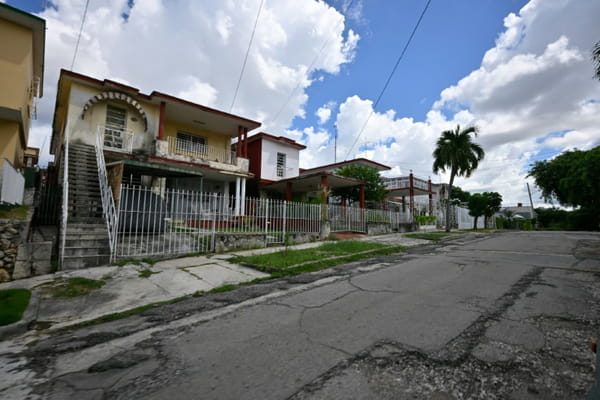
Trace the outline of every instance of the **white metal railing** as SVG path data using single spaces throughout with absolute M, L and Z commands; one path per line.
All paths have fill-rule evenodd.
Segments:
M 167 137 L 169 154 L 174 155 L 181 155 L 199 159 L 214 161 L 236 165 L 237 161 L 236 154 L 229 149 L 216 147 L 184 139 L 173 137 Z
M 398 177 L 396 178 L 391 178 L 385 179 L 385 184 L 387 189 L 391 189 L 410 188 L 410 177 Z M 413 187 L 418 188 L 424 190 L 429 190 L 429 185 L 428 181 L 417 178 L 413 176 Z
M 101 139 L 102 147 L 108 150 L 127 153 L 131 153 L 133 145 L 133 131 L 129 129 L 123 129 L 100 125 L 97 126 L 97 134 Z
M 61 268 L 64 264 L 64 252 L 66 240 L 66 234 L 68 219 L 68 206 L 69 184 L 68 177 L 69 179 L 69 144 L 70 136 L 69 129 L 66 129 L 65 136 L 62 159 L 63 159 L 63 186 L 61 214 L 60 227 L 60 234 L 59 255 Z
M 112 256 L 116 241 L 116 232 L 118 219 L 112 190 L 110 186 L 109 186 L 103 150 L 103 143 L 105 139 L 102 134 L 102 130 L 97 132 L 95 145 L 97 166 L 100 191 L 104 217 L 107 225 L 109 240 L 109 245 L 111 252 L 111 262 L 113 261 Z
M 13 167 L 10 161 L 5 158 L 2 167 L 0 167 L 0 201 L 13 204 L 22 204 L 23 200 L 25 180 L 23 174 Z

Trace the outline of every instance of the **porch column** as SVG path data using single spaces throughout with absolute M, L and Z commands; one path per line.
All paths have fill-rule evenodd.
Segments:
M 286 201 L 292 201 L 292 182 L 287 182 L 286 185 Z
M 240 177 L 236 177 L 236 184 L 235 197 L 234 216 L 238 216 L 240 212 L 240 200 L 241 192 Z
M 345 197 L 343 197 L 341 201 L 342 211 L 342 217 L 346 218 L 346 203 L 347 201 Z
M 429 200 L 429 214 L 430 216 L 433 215 L 433 206 L 432 191 L 432 187 L 431 178 L 429 178 L 428 181 L 428 186 L 429 196 L 428 194 Z
M 410 184 L 409 185 L 410 207 L 410 214 L 414 219 L 414 179 L 413 175 L 412 170 L 410 171 L 409 180 Z
M 242 127 L 240 126 L 238 126 L 237 142 L 236 147 L 236 155 L 237 157 L 241 157 L 242 145 Z
M 322 204 L 327 204 L 328 200 L 328 193 L 327 195 L 328 190 L 328 186 L 327 175 L 322 175 L 321 178 L 321 192 Z
M 243 156 L 244 158 L 248 158 L 248 130 L 247 128 L 243 128 Z
M 240 207 L 240 211 L 241 215 L 245 215 L 245 209 L 246 189 L 246 178 L 240 178 L 241 182 L 241 190 Z
M 365 191 L 364 184 L 361 184 L 360 186 L 359 199 L 360 204 L 360 208 L 363 209 L 365 208 Z
M 405 196 L 402 196 L 402 211 L 403 213 L 406 212 L 405 200 Z
M 164 128 L 165 118 L 166 104 L 164 101 L 160 103 L 159 120 L 158 140 L 164 140 Z

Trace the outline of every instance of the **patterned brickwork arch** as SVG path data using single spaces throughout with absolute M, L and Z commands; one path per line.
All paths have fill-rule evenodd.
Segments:
M 146 132 L 148 128 L 147 115 L 143 108 L 138 101 L 131 97 L 123 93 L 110 91 L 112 92 L 104 92 L 94 96 L 89 99 L 84 106 L 81 118 L 84 119 L 86 112 L 95 104 L 105 101 L 118 101 L 123 102 L 133 107 L 140 115 L 143 119 Z

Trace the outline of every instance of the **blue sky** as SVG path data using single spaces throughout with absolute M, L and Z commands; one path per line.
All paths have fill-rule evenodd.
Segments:
M 333 162 L 334 122 L 338 128 L 338 161 L 347 155 L 370 158 L 393 168 L 389 175 L 405 175 L 411 170 L 423 177 L 431 176 L 431 152 L 441 131 L 460 125 L 477 124 L 481 131 L 477 140 L 484 147 L 487 157 L 470 179 L 459 179 L 457 184 L 470 191 L 500 191 L 507 204 L 526 200 L 526 174 L 530 163 L 572 148 L 589 148 L 600 144 L 600 82 L 594 79 L 589 54 L 593 43 L 600 39 L 600 2 L 573 0 L 433 0 L 411 44 L 377 108 L 372 107 L 427 0 L 404 1 L 355 0 L 347 11 L 350 0 L 265 0 L 233 112 L 263 122 L 263 130 L 278 135 L 286 135 L 309 146 L 301 155 L 301 166 L 308 167 Z M 147 92 L 158 90 L 228 111 L 261 0 L 212 1 L 206 0 L 93 0 L 90 5 L 74 70 L 100 79 L 107 78 L 127 83 Z M 50 9 L 48 0 L 22 1 L 7 0 L 8 4 L 38 14 L 47 20 L 45 91 L 31 135 L 31 145 L 39 145 L 49 136 L 58 70 L 70 67 L 85 0 L 56 0 Z M 355 140 L 368 115 L 372 115 L 355 147 Z M 447 175 L 440 174 L 433 181 L 447 181 Z M 321 46 L 325 45 L 323 54 L 315 60 Z M 287 104 L 276 120 L 281 104 Z

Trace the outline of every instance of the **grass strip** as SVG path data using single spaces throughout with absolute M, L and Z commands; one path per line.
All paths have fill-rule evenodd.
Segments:
M 52 288 L 52 295 L 55 297 L 75 297 L 84 295 L 89 293 L 96 289 L 100 288 L 107 283 L 102 280 L 96 280 L 80 277 L 74 277 L 62 282 L 57 286 Z
M 299 250 L 285 250 L 273 253 L 249 256 L 239 256 L 231 258 L 228 262 L 255 265 L 266 268 L 270 272 L 274 270 L 283 269 L 314 261 L 360 253 L 372 250 L 384 249 L 388 245 L 352 240 L 346 241 L 339 241 L 331 243 L 327 243 L 317 247 Z
M 0 291 L 0 326 L 11 324 L 20 320 L 29 303 L 31 295 L 30 291 L 26 289 L 9 289 Z

